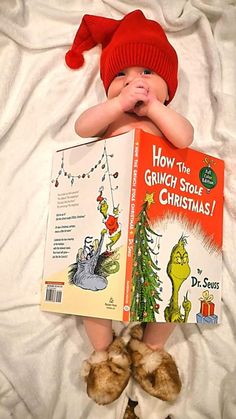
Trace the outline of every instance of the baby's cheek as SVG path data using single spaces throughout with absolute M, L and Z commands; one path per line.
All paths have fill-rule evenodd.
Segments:
M 149 101 L 152 101 L 156 99 L 156 95 L 151 91 L 148 92 L 148 97 Z

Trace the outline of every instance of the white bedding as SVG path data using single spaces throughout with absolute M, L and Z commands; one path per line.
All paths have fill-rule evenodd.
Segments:
M 236 352 L 235 347 L 236 297 L 236 260 L 235 256 L 236 236 L 236 206 L 235 202 L 236 184 L 236 126 L 235 121 L 236 99 L 236 0 L 145 0 L 89 0 L 0 0 L 0 50 L 1 85 L 0 154 L 1 192 L 0 315 L 0 418 L 31 419 L 122 419 L 128 397 L 138 401 L 136 412 L 140 419 L 164 419 L 169 413 L 173 419 L 232 419 L 236 417 Z M 172 106 L 188 118 L 196 128 L 193 147 L 224 159 L 226 165 L 225 184 L 223 282 L 223 321 L 221 325 L 210 326 L 184 325 L 176 328 L 167 345 L 170 352 L 177 360 L 183 383 L 183 390 L 178 400 L 172 404 L 160 401 L 145 394 L 132 380 L 118 401 L 107 407 L 98 406 L 87 397 L 79 372 L 82 360 L 90 355 L 91 348 L 82 326 L 80 317 L 41 312 L 39 305 L 48 209 L 52 151 L 79 142 L 73 129 L 75 119 L 84 109 L 105 98 L 98 70 L 99 46 L 86 53 L 86 67 L 78 71 L 72 71 L 64 64 L 64 55 L 72 41 L 84 13 L 97 14 L 117 19 L 137 8 L 141 8 L 147 17 L 158 20 L 164 27 L 179 56 L 179 89 Z M 115 327 L 118 331 L 121 325 L 116 323 Z

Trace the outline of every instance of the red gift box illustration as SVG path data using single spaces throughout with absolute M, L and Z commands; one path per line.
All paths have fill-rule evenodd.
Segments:
M 202 297 L 199 298 L 200 302 L 201 300 L 201 305 L 200 312 L 203 316 L 207 316 L 214 315 L 214 311 L 215 305 L 212 301 L 214 298 L 214 297 L 211 293 L 210 295 L 208 290 L 207 290 L 202 293 Z

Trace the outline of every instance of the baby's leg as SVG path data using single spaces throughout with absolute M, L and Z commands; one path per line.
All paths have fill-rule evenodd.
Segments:
M 85 328 L 89 339 L 95 351 L 106 351 L 108 347 L 112 342 L 113 341 L 112 322 L 111 320 L 94 318 L 86 317 L 83 318 L 84 326 Z
M 163 349 L 164 346 L 168 338 L 174 329 L 176 325 L 175 323 L 148 323 L 145 329 L 143 338 L 143 342 L 149 347 L 154 350 L 157 349 Z

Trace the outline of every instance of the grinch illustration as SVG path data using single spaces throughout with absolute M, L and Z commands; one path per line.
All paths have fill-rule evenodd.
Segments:
M 106 198 L 102 197 L 103 187 L 99 188 L 99 195 L 97 198 L 98 208 L 103 217 L 103 221 L 106 227 L 102 229 L 100 236 L 100 240 L 96 239 L 93 240 L 92 236 L 85 237 L 83 246 L 78 251 L 76 258 L 76 262 L 69 266 L 69 282 L 83 289 L 94 291 L 104 290 L 108 284 L 107 277 L 112 274 L 117 273 L 120 267 L 119 261 L 119 248 L 115 249 L 112 249 L 119 239 L 121 235 L 121 228 L 118 222 L 119 206 L 113 208 L 113 214 L 109 214 L 108 211 L 109 207 Z M 109 242 L 106 246 L 106 251 L 101 254 L 104 241 L 104 237 L 107 232 L 109 237 Z
M 83 245 L 78 250 L 76 258 L 76 262 L 70 265 L 68 275 L 70 283 L 86 290 L 97 291 L 105 289 L 108 284 L 107 277 L 119 271 L 120 267 L 119 258 L 119 248 L 113 249 L 121 235 L 121 226 L 118 219 L 120 213 L 119 206 L 114 204 L 114 200 L 113 191 L 118 190 L 118 185 L 114 186 L 112 179 L 117 179 L 119 175 L 117 171 L 112 174 L 110 170 L 109 161 L 115 155 L 107 153 L 106 142 L 105 142 L 102 154 L 97 162 L 86 172 L 82 174 L 74 175 L 70 174 L 71 184 L 72 186 L 75 179 L 82 180 L 90 177 L 97 169 L 100 165 L 102 173 L 100 182 L 105 183 L 107 192 L 109 191 L 113 209 L 112 215 L 109 211 L 109 206 L 107 202 L 107 198 L 103 196 L 104 186 L 99 187 L 99 195 L 97 196 L 98 210 L 102 214 L 105 227 L 101 229 L 100 238 L 95 238 L 91 235 L 87 235 L 84 239 Z M 61 173 L 67 173 L 64 169 L 64 154 L 62 157 L 61 167 L 56 180 L 58 183 L 58 178 Z M 106 250 L 102 253 L 102 249 L 105 244 L 105 235 L 108 235 L 109 242 L 106 245 Z
M 107 285 L 107 279 L 101 275 L 97 275 L 95 272 L 96 265 L 99 257 L 104 239 L 104 235 L 102 234 L 97 246 L 97 241 L 93 241 L 93 245 L 88 246 L 87 242 L 87 238 L 85 238 L 84 247 L 79 249 L 77 255 L 76 259 L 76 263 L 70 266 L 69 271 L 69 278 L 71 283 L 81 288 L 94 291 L 105 289 Z
M 109 214 L 108 210 L 109 208 L 106 198 L 102 196 L 103 191 L 103 187 L 102 186 L 99 190 L 99 196 L 97 197 L 98 205 L 98 209 L 103 216 L 103 221 L 105 225 L 105 227 L 103 230 L 103 234 L 108 233 L 109 239 L 110 241 L 106 246 L 107 251 L 111 251 L 113 246 L 116 244 L 119 239 L 121 235 L 121 226 L 119 222 L 118 224 L 119 209 L 119 205 L 115 207 L 114 205 L 113 210 L 113 214 Z
M 177 244 L 173 248 L 171 252 L 170 259 L 167 266 L 167 273 L 172 283 L 172 293 L 169 304 L 164 311 L 165 320 L 168 322 L 173 322 L 186 323 L 191 309 L 191 301 L 188 300 L 188 295 L 184 296 L 184 300 L 182 306 L 184 310 L 184 314 L 181 313 L 181 307 L 179 306 L 178 297 L 180 288 L 185 280 L 189 277 L 191 270 L 190 270 L 188 254 L 185 247 L 187 243 L 186 237 L 182 235 Z
M 84 241 L 84 246 L 78 250 L 75 263 L 70 265 L 68 274 L 69 282 L 83 289 L 94 291 L 102 290 L 106 288 L 108 283 L 107 277 L 112 274 L 116 273 L 119 269 L 120 265 L 118 261 L 119 257 L 118 251 L 114 251 L 111 255 L 106 252 L 101 253 L 102 246 L 104 241 L 104 231 L 101 234 L 100 240 L 97 239 L 93 240 L 92 236 L 87 236 Z

